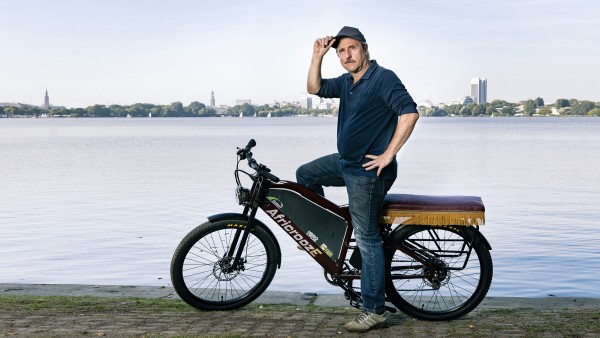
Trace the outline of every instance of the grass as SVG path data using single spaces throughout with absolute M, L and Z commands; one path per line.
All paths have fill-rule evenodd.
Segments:
M 29 317 L 32 327 L 36 325 L 35 318 L 52 315 L 60 318 L 93 314 L 103 318 L 112 318 L 109 322 L 129 316 L 151 320 L 171 318 L 176 325 L 183 318 L 190 320 L 186 325 L 193 325 L 193 320 L 200 319 L 211 323 L 234 322 L 238 319 L 254 324 L 257 330 L 264 328 L 261 323 L 285 321 L 285 325 L 309 325 L 316 319 L 321 321 L 324 329 L 339 327 L 357 314 L 357 310 L 347 307 L 327 307 L 310 304 L 305 306 L 289 305 L 269 305 L 251 304 L 241 309 L 224 312 L 205 312 L 192 308 L 181 300 L 134 298 L 67 297 L 59 296 L 0 296 L 0 314 L 12 314 L 13 318 Z M 547 310 L 527 309 L 480 309 L 460 319 L 448 322 L 426 322 L 413 319 L 399 312 L 391 317 L 393 335 L 417 336 L 472 337 L 509 336 L 536 337 L 540 336 L 591 337 L 600 337 L 600 314 L 596 308 L 584 308 L 570 307 L 568 308 Z M 224 330 L 210 337 L 238 337 L 234 331 Z M 6 325 L 0 316 L 0 336 L 2 336 L 2 325 Z M 149 337 L 154 335 L 148 331 Z
M 182 301 L 176 300 L 156 299 L 134 298 L 104 298 L 84 296 L 80 297 L 52 296 L 0 296 L 0 311 L 9 311 L 18 308 L 28 311 L 37 311 L 47 309 L 67 311 L 78 311 L 85 310 L 99 312 L 117 312 L 123 309 L 132 307 L 145 309 L 149 311 L 153 310 L 170 311 L 189 311 L 190 307 Z

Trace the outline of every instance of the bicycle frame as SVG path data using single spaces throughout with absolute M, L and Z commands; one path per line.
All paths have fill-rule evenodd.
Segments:
M 274 182 L 259 176 L 253 183 L 250 199 L 244 209 L 244 215 L 248 217 L 248 230 L 252 231 L 254 218 L 258 209 L 262 209 L 275 223 L 293 239 L 330 275 L 341 280 L 351 280 L 360 279 L 360 274 L 356 271 L 349 273 L 344 272 L 348 251 L 358 247 L 351 245 L 353 228 L 348 206 L 339 206 L 316 193 L 295 182 L 285 181 Z M 388 225 L 382 232 L 384 248 L 393 248 L 403 252 L 424 265 L 433 258 L 404 243 L 396 243 L 389 235 L 392 225 Z M 233 267 L 242 254 L 242 250 L 247 234 L 242 237 Z M 422 278 L 427 276 L 415 275 L 403 278 Z M 233 243 L 236 244 L 239 237 L 237 233 Z

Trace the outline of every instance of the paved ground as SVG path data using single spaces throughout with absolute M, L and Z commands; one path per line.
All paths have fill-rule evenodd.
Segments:
M 534 336 L 553 337 L 600 337 L 600 299 L 590 298 L 488 298 L 472 313 L 458 320 L 447 322 L 428 322 L 415 320 L 401 313 L 392 314 L 390 327 L 361 335 L 348 333 L 342 327 L 344 323 L 352 319 L 358 314 L 358 310 L 349 307 L 342 295 L 320 295 L 303 293 L 267 292 L 251 305 L 239 310 L 224 312 L 204 312 L 196 310 L 181 302 L 170 288 L 141 286 L 44 285 L 16 284 L 0 284 L 0 336 L 108 336 L 120 337 L 177 336 L 242 337 L 251 336 L 298 337 L 314 336 L 323 337 L 339 336 L 392 337 L 402 336 L 417 337 L 514 336 L 530 337 Z

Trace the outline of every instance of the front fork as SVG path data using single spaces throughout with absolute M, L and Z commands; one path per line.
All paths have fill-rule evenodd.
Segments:
M 246 228 L 238 229 L 235 233 L 229 250 L 226 254 L 226 257 L 235 257 L 229 269 L 232 271 L 243 269 L 242 255 L 250 232 L 252 232 L 255 228 L 255 217 L 261 203 L 266 197 L 268 186 L 265 181 L 267 181 L 260 175 L 257 180 L 253 182 L 251 192 L 258 192 L 251 195 L 251 199 L 245 205 L 243 212 L 244 216 L 248 216 Z

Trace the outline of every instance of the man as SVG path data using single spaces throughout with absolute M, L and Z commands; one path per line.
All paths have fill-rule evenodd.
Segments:
M 385 287 L 384 254 L 378 221 L 384 197 L 397 176 L 397 164 L 395 156 L 408 139 L 419 116 L 413 100 L 397 76 L 391 71 L 379 66 L 375 60 L 370 60 L 366 39 L 358 29 L 346 26 L 335 36 L 326 36 L 315 41 L 307 82 L 307 92 L 328 98 L 340 98 L 337 132 L 337 143 L 338 153 L 325 156 L 299 167 L 296 174 L 298 182 L 324 196 L 323 186 L 346 186 L 349 198 L 349 207 L 357 243 L 362 256 L 361 289 L 363 312 L 353 321 L 344 325 L 348 331 L 363 332 L 387 326 L 385 310 Z M 323 57 L 333 47 L 336 51 L 341 65 L 348 72 L 334 79 L 321 79 L 321 68 Z

